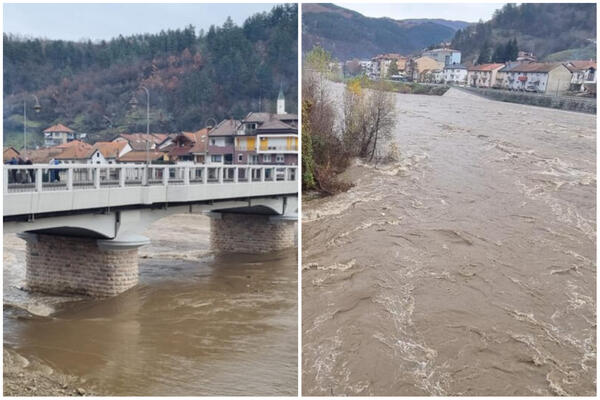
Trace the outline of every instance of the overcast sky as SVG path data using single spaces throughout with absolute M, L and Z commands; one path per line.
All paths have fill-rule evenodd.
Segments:
M 77 40 L 82 39 L 100 40 L 112 38 L 120 34 L 125 35 L 141 33 L 156 33 L 162 30 L 182 28 L 191 23 L 198 29 L 202 28 L 206 31 L 212 24 L 221 25 L 229 15 L 235 23 L 240 24 L 253 13 L 271 10 L 276 4 L 190 4 L 80 4 L 27 4 L 5 3 L 3 19 L 4 32 L 51 39 Z
M 484 21 L 491 19 L 493 13 L 496 9 L 501 8 L 504 3 L 466 3 L 462 4 L 458 3 L 453 4 L 451 3 L 426 3 L 428 4 L 415 3 L 393 4 L 395 3 L 380 4 L 366 3 L 362 4 L 350 3 L 335 3 L 336 5 L 356 11 L 368 17 L 389 17 L 395 19 L 426 18 L 439 18 L 451 20 L 460 20 L 470 22 L 477 22 L 480 18 Z

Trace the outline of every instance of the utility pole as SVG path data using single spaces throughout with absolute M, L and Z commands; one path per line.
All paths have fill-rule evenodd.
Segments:
M 26 154 L 27 148 L 27 135 L 26 137 L 27 129 L 26 125 L 27 123 L 27 112 L 26 114 L 27 107 L 27 103 L 25 99 L 24 102 L 23 112 L 24 118 L 24 127 L 23 125 L 24 133 L 24 154 Z M 40 112 L 41 108 L 38 97 L 34 94 L 33 96 L 35 100 L 34 110 L 38 113 Z
M 144 86 L 139 87 L 144 90 L 146 94 L 147 123 L 146 136 L 146 141 L 145 139 L 146 145 L 146 165 L 149 165 L 149 145 L 150 129 L 149 131 L 150 123 L 149 113 L 150 107 L 149 109 L 150 103 L 150 95 L 149 90 Z M 130 104 L 133 109 L 136 109 L 137 105 L 137 100 L 134 95 L 130 101 Z

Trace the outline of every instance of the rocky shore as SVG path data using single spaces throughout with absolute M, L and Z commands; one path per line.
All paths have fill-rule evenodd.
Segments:
M 92 396 L 99 395 L 89 388 L 82 382 L 76 378 L 65 375 L 59 374 L 50 367 L 38 361 L 30 360 L 22 356 L 13 350 L 5 348 L 3 352 L 3 392 L 4 396 Z

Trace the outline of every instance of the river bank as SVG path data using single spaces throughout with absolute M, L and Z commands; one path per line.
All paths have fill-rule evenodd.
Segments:
M 77 378 L 61 374 L 56 373 L 52 368 L 37 361 L 28 360 L 13 350 L 5 347 L 3 353 L 3 392 L 4 396 L 84 396 L 98 396 L 99 394 L 88 388 L 85 382 L 80 382 Z
M 595 97 L 579 97 L 571 95 L 563 95 L 557 96 L 550 94 L 546 94 L 526 92 L 518 92 L 496 89 L 477 88 L 466 86 L 459 89 L 479 96 L 493 100 L 535 106 L 587 113 L 592 114 L 596 114 L 597 104 Z

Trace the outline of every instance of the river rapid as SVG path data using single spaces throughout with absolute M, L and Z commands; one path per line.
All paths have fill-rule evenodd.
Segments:
M 297 395 L 297 250 L 291 250 L 262 255 L 212 255 L 209 250 L 209 221 L 207 217 L 195 215 L 176 215 L 155 222 L 146 233 L 152 240 L 152 244 L 140 250 L 140 285 L 111 299 L 63 298 L 31 294 L 19 289 L 25 282 L 24 242 L 13 235 L 4 235 L 4 347 L 26 360 L 23 365 L 43 365 L 43 373 L 69 377 L 88 391 L 100 395 Z
M 303 395 L 596 395 L 596 116 L 493 101 L 452 89 L 443 96 L 395 95 L 398 123 L 393 136 L 403 156 L 400 162 L 382 167 L 357 163 L 343 175 L 356 184 L 347 193 L 303 202 L 302 328 L 303 332 Z M 343 85 L 331 84 L 332 98 L 342 99 Z

